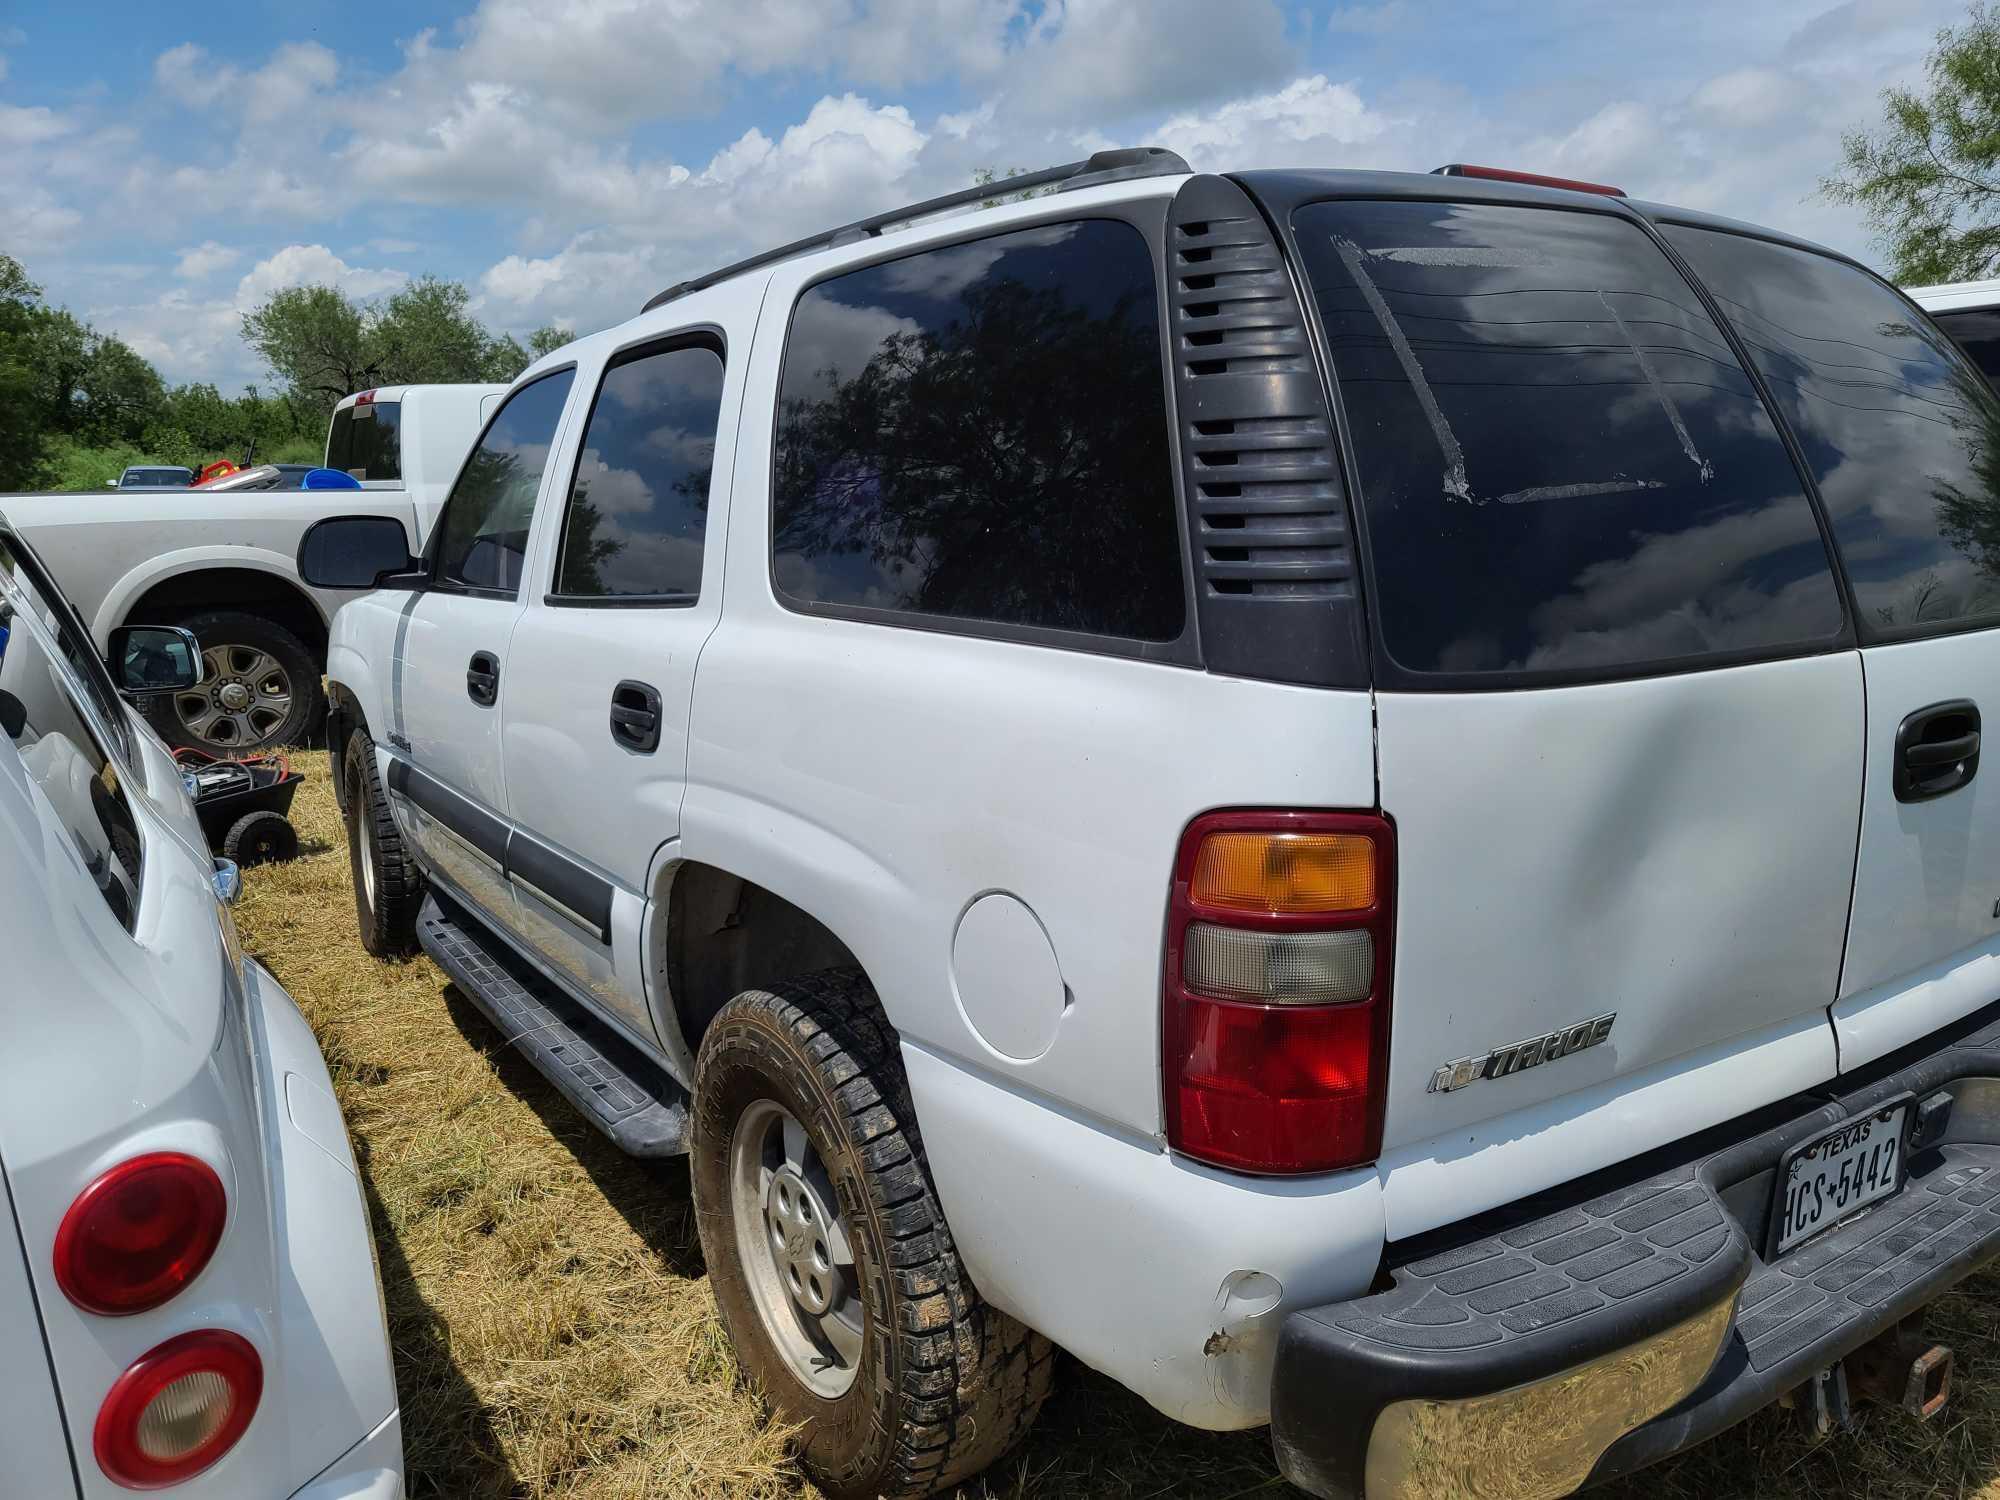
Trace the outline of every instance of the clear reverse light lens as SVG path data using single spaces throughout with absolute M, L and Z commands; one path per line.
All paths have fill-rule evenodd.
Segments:
M 1195 922 L 1187 928 L 1182 975 L 1188 989 L 1201 994 L 1269 1003 L 1318 1004 L 1358 1001 L 1370 995 L 1373 982 L 1373 942 L 1369 933 L 1361 930 L 1297 933 L 1274 933 L 1242 930 Z
M 173 1463 L 213 1440 L 229 1417 L 236 1396 L 222 1375 L 212 1370 L 196 1370 L 169 1383 L 148 1403 L 136 1427 L 137 1448 L 151 1461 Z

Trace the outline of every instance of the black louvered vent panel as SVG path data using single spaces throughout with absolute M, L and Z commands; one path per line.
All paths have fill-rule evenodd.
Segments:
M 1177 194 L 1169 227 L 1168 268 L 1178 413 L 1205 660 L 1213 670 L 1282 680 L 1358 686 L 1366 681 L 1351 534 L 1332 427 L 1302 315 L 1278 247 L 1261 215 L 1240 187 L 1220 177 L 1197 177 Z

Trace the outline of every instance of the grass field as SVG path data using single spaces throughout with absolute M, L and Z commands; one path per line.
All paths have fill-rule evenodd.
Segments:
M 401 1398 L 411 1497 L 746 1497 L 811 1495 L 735 1372 L 705 1281 L 682 1163 L 642 1164 L 617 1152 L 497 1036 L 426 960 L 378 965 L 358 947 L 345 847 L 322 756 L 310 755 L 294 814 L 305 848 L 298 862 L 250 871 L 237 918 L 246 943 L 294 993 L 319 1036 L 354 1138 L 379 1243 Z M 1932 1309 L 1931 1332 L 1957 1350 L 1958 1399 L 1935 1423 L 1920 1429 L 1893 1412 L 1872 1413 L 1860 1435 L 1815 1445 L 1785 1412 L 1768 1411 L 1703 1448 L 1609 1493 L 1654 1496 L 2000 1496 L 2000 1398 L 1988 1383 L 2000 1345 L 1999 1279 L 1984 1276 Z M 1263 1432 L 1216 1437 L 1177 1427 L 1105 1379 L 1069 1362 L 1033 1438 L 965 1494 L 1040 1499 L 1285 1496 Z

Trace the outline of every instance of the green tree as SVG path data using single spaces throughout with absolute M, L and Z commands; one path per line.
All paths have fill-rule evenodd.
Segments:
M 1906 283 L 1930 283 L 1989 277 L 2000 264 L 2000 16 L 1987 0 L 1980 0 L 1960 26 L 1941 29 L 1927 60 L 1925 84 L 1919 89 L 1890 88 L 1882 93 L 1886 117 L 1880 130 L 1852 132 L 1843 138 L 1844 169 L 1820 184 L 1826 197 L 1860 207 L 1888 254 L 1895 278 Z
M 573 341 L 577 336 L 574 330 L 551 324 L 535 329 L 528 337 L 526 351 L 530 359 L 538 359 Z
M 37 372 L 29 357 L 30 332 L 42 290 L 30 281 L 21 263 L 0 252 L 0 490 L 23 488 L 37 481 L 44 461 L 46 434 L 41 424 L 40 401 L 36 386 Z
M 347 394 L 385 383 L 382 350 L 375 336 L 370 312 L 331 285 L 281 289 L 242 319 L 242 336 L 259 353 L 275 376 L 300 398 L 325 411 Z
M 568 335 L 552 328 L 535 331 L 526 347 L 510 334 L 493 335 L 475 316 L 464 284 L 425 275 L 376 304 L 360 303 L 329 286 L 290 288 L 276 293 L 243 318 L 243 336 L 257 350 L 294 402 L 324 420 L 325 412 L 345 394 L 378 385 L 511 380 L 538 354 L 567 341 Z

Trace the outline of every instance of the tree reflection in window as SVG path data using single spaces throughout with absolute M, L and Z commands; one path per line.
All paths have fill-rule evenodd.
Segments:
M 466 588 L 511 592 L 517 588 L 537 494 L 574 373 L 571 368 L 541 378 L 513 393 L 486 431 L 459 476 L 448 499 L 441 524 L 439 578 Z
M 774 569 L 779 590 L 797 600 L 1154 640 L 1174 639 L 1185 623 L 1180 550 L 1163 395 L 1156 290 L 1151 255 L 1139 231 L 1118 221 L 1087 221 L 1017 232 L 920 253 L 818 284 L 801 298 L 790 331 L 781 386 L 774 484 Z

